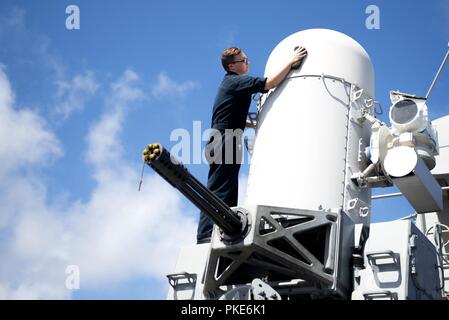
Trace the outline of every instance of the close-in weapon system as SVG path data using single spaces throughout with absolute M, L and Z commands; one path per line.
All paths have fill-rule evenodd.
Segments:
M 426 96 L 391 91 L 390 126 L 378 119 L 379 104 L 374 97 L 374 72 L 369 56 L 355 40 L 339 32 L 322 29 L 312 29 L 293 34 L 278 44 L 269 57 L 265 72 L 266 76 L 278 68 L 298 44 L 308 49 L 308 55 L 299 68 L 293 69 L 283 83 L 259 99 L 257 117 L 250 120 L 256 127 L 256 139 L 245 143 L 252 156 L 246 196 L 242 206 L 231 208 L 204 186 L 159 143 L 149 144 L 143 152 L 144 162 L 153 169 L 215 222 L 211 243 L 182 247 L 174 272 L 168 275 L 170 285 L 168 299 L 354 299 L 366 300 L 445 299 L 449 288 L 449 115 L 431 122 L 428 107 L 429 96 L 448 58 L 448 51 Z M 372 201 L 403 195 L 415 210 L 413 214 L 400 220 L 371 223 Z M 373 189 L 396 186 L 400 193 L 372 196 Z M 273 160 L 273 148 L 282 156 Z

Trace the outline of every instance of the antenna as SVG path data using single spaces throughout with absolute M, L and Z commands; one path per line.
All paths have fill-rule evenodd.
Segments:
M 444 59 L 430 87 L 427 93 L 425 99 L 426 97 L 426 101 L 430 95 L 433 88 L 440 75 L 442 70 L 443 70 L 445 63 L 446 63 L 449 56 L 449 42 L 448 44 L 448 50 Z

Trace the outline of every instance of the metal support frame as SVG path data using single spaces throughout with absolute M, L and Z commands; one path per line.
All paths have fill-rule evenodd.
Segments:
M 204 288 L 204 295 L 210 298 L 216 298 L 235 286 L 251 283 L 254 278 L 266 279 L 268 284 L 277 290 L 281 282 L 283 291 L 294 292 L 298 282 L 293 280 L 303 280 L 298 287 L 302 293 L 316 295 L 327 295 L 339 298 L 346 298 L 350 296 L 352 288 L 350 288 L 351 258 L 354 236 L 354 224 L 347 214 L 338 209 L 334 211 L 316 211 L 263 206 L 258 206 L 252 232 L 242 242 L 224 246 L 214 234 L 211 251 L 206 269 Z M 284 284 L 291 281 L 290 287 Z

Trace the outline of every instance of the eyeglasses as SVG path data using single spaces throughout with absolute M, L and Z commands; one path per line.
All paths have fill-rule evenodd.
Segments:
M 237 63 L 243 63 L 247 64 L 249 60 L 247 59 L 249 58 L 245 58 L 241 60 L 237 60 L 230 63 L 232 64 Z

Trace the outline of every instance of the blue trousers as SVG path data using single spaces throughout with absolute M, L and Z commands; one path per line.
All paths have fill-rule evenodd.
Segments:
M 223 131 L 221 141 L 215 141 L 209 140 L 208 146 L 215 142 L 214 151 L 215 149 L 215 160 L 220 159 L 222 161 L 213 161 L 210 165 L 208 176 L 207 188 L 211 191 L 218 197 L 231 207 L 237 206 L 238 198 L 238 179 L 241 161 L 242 149 L 241 136 L 235 136 L 225 135 Z M 200 217 L 197 232 L 197 244 L 210 242 L 210 238 L 213 230 L 213 222 L 207 215 L 200 211 Z M 226 159 L 225 154 L 232 147 L 232 160 Z

